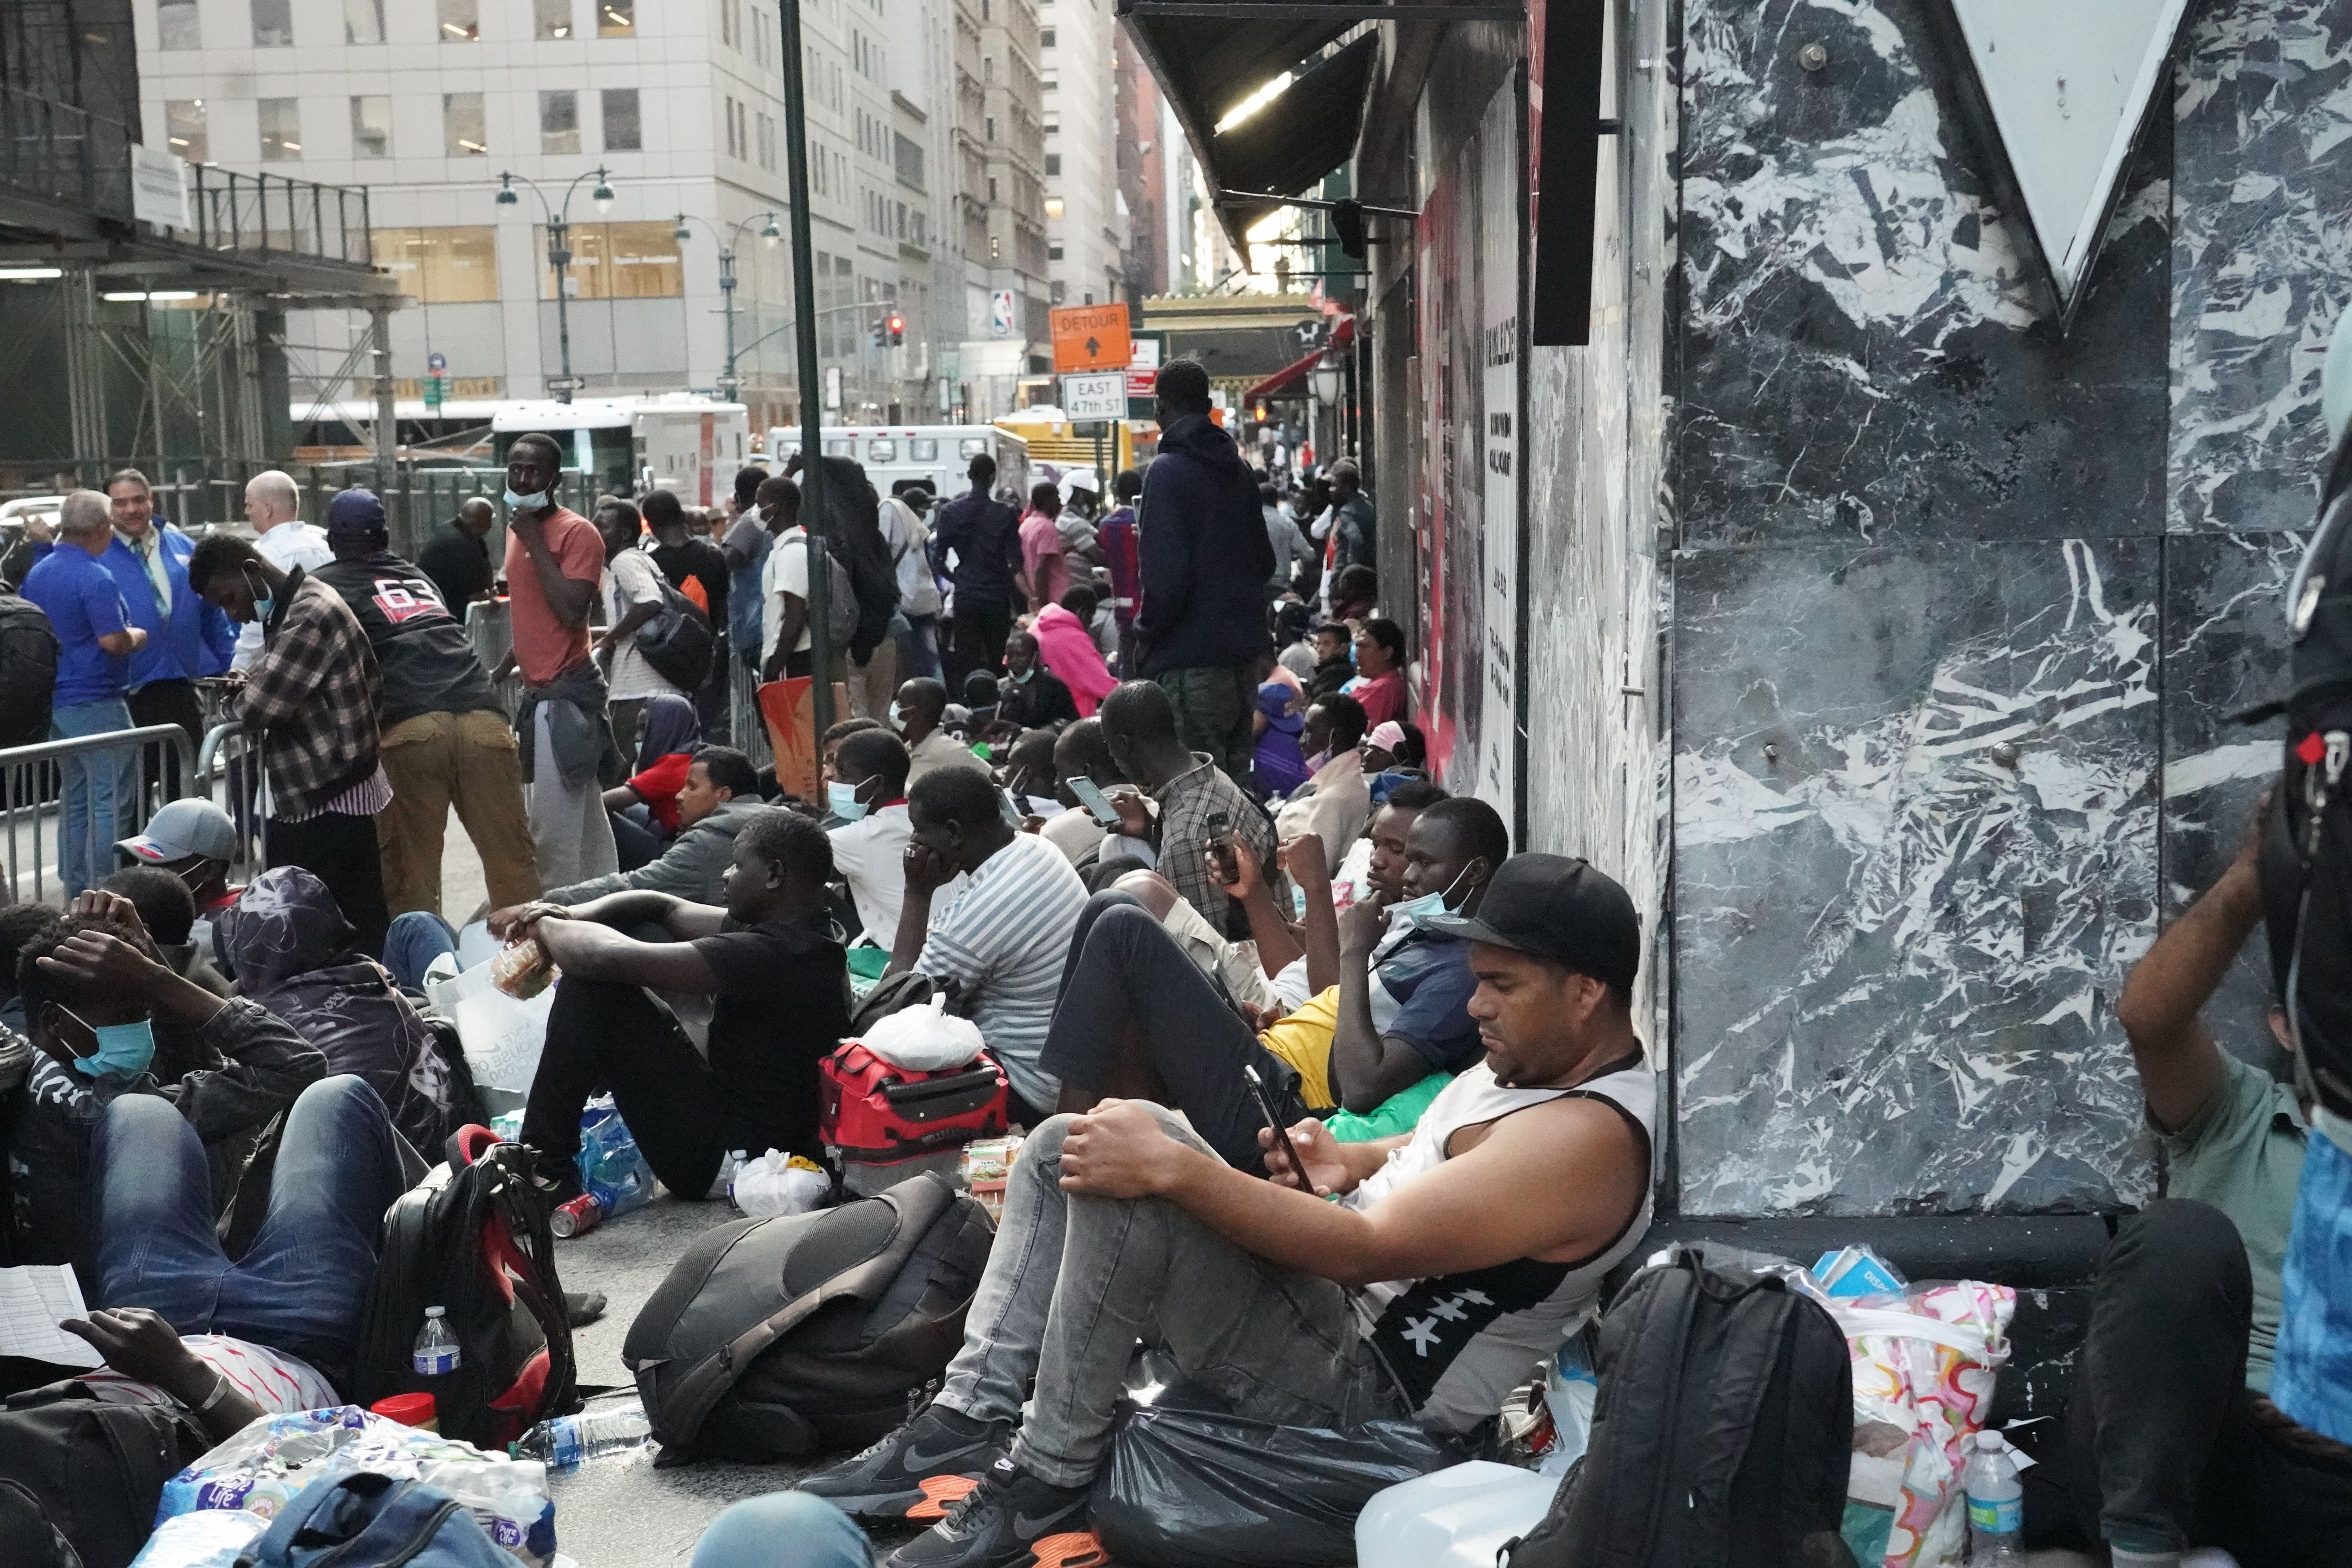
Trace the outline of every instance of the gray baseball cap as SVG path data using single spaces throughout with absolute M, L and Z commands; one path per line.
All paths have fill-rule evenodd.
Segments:
M 236 858 L 237 833 L 232 821 L 223 810 L 206 800 L 184 797 L 163 805 L 149 821 L 143 834 L 117 843 L 118 848 L 146 863 L 168 863 L 196 856 L 225 862 Z

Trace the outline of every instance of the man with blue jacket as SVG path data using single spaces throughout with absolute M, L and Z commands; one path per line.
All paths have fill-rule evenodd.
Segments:
M 1208 374 L 1197 362 L 1178 358 L 1161 368 L 1154 383 L 1161 433 L 1157 456 L 1145 470 L 1139 524 L 1141 601 L 1136 618 L 1141 675 L 1167 690 L 1184 747 L 1206 754 L 1230 777 L 1247 777 L 1255 687 L 1272 657 L 1266 585 L 1276 568 L 1261 511 L 1258 481 L 1229 435 L 1212 420 Z
M 107 492 L 114 540 L 100 560 L 121 588 L 131 624 L 147 631 L 145 645 L 131 657 L 125 679 L 125 699 L 135 725 L 177 724 L 200 746 L 204 736 L 203 713 L 194 681 L 227 670 L 236 635 L 224 613 L 190 589 L 186 564 L 194 542 L 178 529 L 155 521 L 151 485 L 140 469 L 123 468 L 108 479 Z

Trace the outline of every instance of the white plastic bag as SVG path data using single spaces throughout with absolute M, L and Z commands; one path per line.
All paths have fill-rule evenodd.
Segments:
M 272 1521 L 257 1513 L 242 1510 L 207 1510 L 166 1520 L 149 1539 L 130 1568 L 233 1568 L 239 1555 L 267 1532 Z
M 929 1072 L 966 1067 L 979 1057 L 985 1044 L 975 1023 L 944 1014 L 944 997 L 935 995 L 928 1005 L 902 1009 L 877 1021 L 865 1034 L 861 1042 L 871 1054 L 902 1070 Z
M 823 1205 L 831 1192 L 831 1177 L 806 1159 L 772 1149 L 761 1156 L 746 1162 L 735 1173 L 729 1191 L 734 1204 L 749 1215 L 770 1216 L 810 1212 Z
M 553 985 L 527 1001 L 518 1001 L 499 990 L 491 978 L 491 964 L 488 961 L 464 971 L 452 981 L 426 981 L 426 994 L 432 1007 L 455 1024 L 469 1069 L 478 1087 L 527 1093 L 536 1074 L 554 1000 Z

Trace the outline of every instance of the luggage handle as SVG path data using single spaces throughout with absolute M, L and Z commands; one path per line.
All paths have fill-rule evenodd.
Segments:
M 950 1074 L 919 1080 L 887 1082 L 880 1086 L 883 1098 L 894 1107 L 970 1091 L 984 1082 L 992 1087 L 1001 1079 L 998 1071 L 992 1064 L 984 1063 Z

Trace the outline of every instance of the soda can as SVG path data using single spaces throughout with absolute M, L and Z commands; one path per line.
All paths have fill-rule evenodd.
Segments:
M 558 1206 L 551 1215 L 550 1229 L 557 1238 L 569 1238 L 590 1231 L 602 1222 L 605 1215 L 604 1206 L 592 1194 L 584 1194 Z

